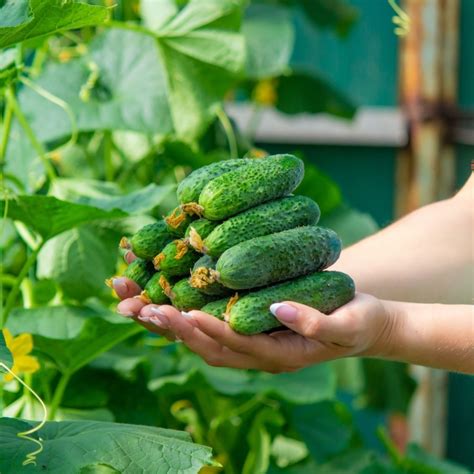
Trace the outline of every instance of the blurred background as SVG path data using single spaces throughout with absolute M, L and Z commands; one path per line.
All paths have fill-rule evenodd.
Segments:
M 14 68 L 14 54 L 0 60 L 0 88 L 15 92 L 29 131 L 18 117 L 12 121 L 4 168 L 9 188 L 15 194 L 49 195 L 107 210 L 118 208 L 130 215 L 126 218 L 84 225 L 55 236 L 43 246 L 14 297 L 2 294 L 12 312 L 10 330 L 31 332 L 39 349 L 48 334 L 38 334 L 29 316 L 46 317 L 40 310 L 51 306 L 74 305 L 77 318 L 81 308 L 113 308 L 116 303 L 102 281 L 125 267 L 116 250 L 119 239 L 175 207 L 174 186 L 193 169 L 223 158 L 291 152 L 305 159 L 306 177 L 299 191 L 316 199 L 322 210 L 321 224 L 336 229 L 347 247 L 415 208 L 452 195 L 469 178 L 474 151 L 474 64 L 471 46 L 474 40 L 474 2 L 470 0 L 311 0 L 209 1 L 217 16 L 198 13 L 199 2 L 183 0 L 93 0 L 88 4 L 112 7 L 110 26 L 91 26 L 24 42 L 21 49 L 26 69 Z M 259 374 L 251 387 L 237 372 L 206 367 L 187 353 L 141 334 L 119 344 L 69 375 L 60 398 L 54 396 L 64 374 L 51 353 L 31 382 L 44 399 L 57 399 L 58 419 L 95 419 L 146 424 L 189 430 L 197 442 L 213 446 L 228 472 L 258 472 L 252 445 L 257 445 L 272 473 L 324 472 L 312 463 L 326 463 L 360 445 L 379 453 L 398 449 L 412 459 L 434 465 L 431 472 L 458 472 L 405 448 L 413 440 L 436 458 L 444 457 L 474 469 L 474 378 L 392 362 L 348 359 L 274 382 Z M 3 254 L 3 285 L 14 288 L 31 250 L 24 232 L 8 220 L 0 243 Z M 16 385 L 6 387 L 5 403 L 9 416 L 37 417 L 34 407 L 18 403 L 22 393 Z M 246 411 L 221 421 L 218 429 L 212 420 L 241 402 Z M 178 17 L 190 4 L 195 6 L 194 16 Z M 194 35 L 201 28 L 208 36 Z

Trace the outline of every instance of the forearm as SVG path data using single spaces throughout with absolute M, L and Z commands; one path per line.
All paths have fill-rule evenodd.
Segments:
M 421 208 L 376 234 L 343 251 L 340 259 L 331 269 L 343 271 L 354 277 L 358 291 L 372 294 L 380 298 L 394 300 L 420 302 L 466 303 L 472 302 L 473 254 L 473 221 L 472 200 L 463 197 L 443 201 Z
M 464 305 L 420 304 L 389 301 L 383 301 L 391 322 L 387 327 L 387 331 L 368 355 L 449 370 L 470 373 L 474 373 L 474 306 Z

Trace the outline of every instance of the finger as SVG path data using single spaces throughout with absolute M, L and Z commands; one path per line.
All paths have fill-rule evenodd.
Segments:
M 217 366 L 223 366 L 237 368 L 258 368 L 257 362 L 251 358 L 238 354 L 223 346 L 199 330 L 191 314 L 184 312 L 182 313 L 171 306 L 164 305 L 156 308 L 152 311 L 157 319 L 151 318 L 151 322 L 155 321 L 162 328 L 166 328 L 172 331 L 189 349 L 203 358 L 208 365 Z
M 127 264 L 129 264 L 131 263 L 137 258 L 135 254 L 131 251 L 127 251 L 124 255 L 124 259 Z
M 135 296 L 141 293 L 141 288 L 133 281 L 127 278 L 123 277 L 113 277 L 112 280 L 112 285 L 114 290 L 118 297 L 122 300 Z
M 227 347 L 233 351 L 242 354 L 261 357 L 264 354 L 272 354 L 274 357 L 277 353 L 277 346 L 280 344 L 267 335 L 243 335 L 239 334 L 232 329 L 229 324 L 211 315 L 198 311 L 192 311 L 191 314 L 195 320 L 200 330 L 223 346 Z
M 166 338 L 171 341 L 175 341 L 176 337 L 173 332 L 160 326 L 156 320 L 156 312 L 159 306 L 149 304 L 142 307 L 137 318 L 137 322 L 138 322 L 147 329 L 151 332 L 158 334 Z
M 128 317 L 138 316 L 138 315 L 145 304 L 141 299 L 137 298 L 128 298 L 121 301 L 117 306 L 117 313 L 123 316 Z
M 349 322 L 345 315 L 346 310 L 343 307 L 329 315 L 324 314 L 317 310 L 308 306 L 299 303 L 287 301 L 288 302 L 275 303 L 270 306 L 270 310 L 280 322 L 297 333 L 308 338 L 324 342 L 328 342 L 349 341 L 356 329 L 354 322 Z

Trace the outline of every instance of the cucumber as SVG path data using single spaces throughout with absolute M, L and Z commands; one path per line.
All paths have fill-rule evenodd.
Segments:
M 202 239 L 206 238 L 219 224 L 219 222 L 206 220 L 208 219 L 201 218 L 191 223 L 186 230 L 184 237 L 189 239 L 192 230 Z
M 180 276 L 189 275 L 191 269 L 194 264 L 200 257 L 200 256 L 189 244 L 185 239 L 178 239 L 168 244 L 153 260 L 153 262 L 155 269 L 163 272 L 169 276 Z
M 167 227 L 169 233 L 177 237 L 183 237 L 186 230 L 192 221 L 196 219 L 196 216 L 188 213 L 182 210 L 181 207 L 177 207 L 166 216 L 164 217 L 164 221 Z
M 305 226 L 265 236 L 255 238 L 239 244 L 225 251 L 218 260 L 213 277 L 225 286 L 234 289 L 249 289 L 266 285 L 289 279 L 325 269 L 338 259 L 341 249 L 341 241 L 335 232 L 331 230 L 313 226 Z
M 201 242 L 196 238 L 190 241 L 191 245 L 195 246 L 196 250 L 201 251 L 213 257 L 218 257 L 226 250 L 240 243 L 256 237 L 262 236 L 301 226 L 316 225 L 320 216 L 320 211 L 318 205 L 308 197 L 302 196 L 290 196 L 255 207 L 230 218 L 218 226 Z
M 200 310 L 217 318 L 221 320 L 225 320 L 225 314 L 229 299 L 230 298 L 223 298 L 225 299 L 220 299 L 209 303 L 202 307 Z
M 179 281 L 173 286 L 169 295 L 173 306 L 182 311 L 189 311 L 195 309 L 199 309 L 217 298 L 204 294 L 198 290 L 190 286 L 188 279 L 188 277 Z
M 230 327 L 239 333 L 249 335 L 264 332 L 281 326 L 280 322 L 273 316 L 269 309 L 271 304 L 288 300 L 298 302 L 312 307 L 326 314 L 330 313 L 348 302 L 354 297 L 355 289 L 353 280 L 346 274 L 339 272 L 326 271 L 316 273 L 247 294 L 238 300 L 231 308 L 228 316 Z
M 215 270 L 216 263 L 210 256 L 204 255 L 194 265 L 191 275 L 190 282 L 191 286 L 208 295 L 223 296 L 228 294 L 232 291 L 225 287 L 213 278 L 211 270 Z
M 139 286 L 143 289 L 154 273 L 153 265 L 148 261 L 138 258 L 131 262 L 124 273 L 124 276 L 134 281 Z
M 222 220 L 257 205 L 288 195 L 293 192 L 303 179 L 304 167 L 303 161 L 293 155 L 274 155 L 256 161 L 250 166 L 246 166 L 224 174 L 207 183 L 199 197 L 199 205 L 202 216 L 210 220 Z
M 168 292 L 170 287 L 170 283 L 167 277 L 161 272 L 156 272 L 150 279 L 145 286 L 143 291 L 140 296 L 141 299 L 148 304 L 152 303 L 157 304 L 166 304 L 170 302 L 167 292 Z
M 120 247 L 124 249 L 130 249 L 137 257 L 148 260 L 152 260 L 155 255 L 160 252 L 163 247 L 173 239 L 172 235 L 168 230 L 166 223 L 162 220 L 143 227 L 130 238 L 129 240 L 124 237 L 120 243 Z
M 240 158 L 221 161 L 202 167 L 194 171 L 189 175 L 178 185 L 177 192 L 178 199 L 181 204 L 192 202 L 197 202 L 202 190 L 209 181 L 223 174 L 249 164 L 255 163 L 252 159 L 244 159 Z

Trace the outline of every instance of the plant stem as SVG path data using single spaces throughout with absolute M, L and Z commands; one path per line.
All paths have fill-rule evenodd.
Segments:
M 237 142 L 233 127 L 229 119 L 222 106 L 220 106 L 217 111 L 216 114 L 222 126 L 227 138 L 229 147 L 230 158 L 238 158 L 238 153 Z
M 48 419 L 50 420 L 54 420 L 56 415 L 57 410 L 61 404 L 64 394 L 66 388 L 72 374 L 66 372 L 62 374 L 54 392 L 54 393 L 50 407 Z
M 36 136 L 29 123 L 22 111 L 13 91 L 9 88 L 6 93 L 6 98 L 12 108 L 15 115 L 19 123 L 23 129 L 41 160 L 51 183 L 56 179 L 56 172 L 50 161 L 49 161 L 47 152 Z
M 5 164 L 5 160 L 8 142 L 10 134 L 13 114 L 13 110 L 9 101 L 7 101 L 5 107 L 3 126 L 2 140 L 0 146 L 0 171 L 2 176 L 1 178 L 3 182 L 3 168 Z
M 39 252 L 43 246 L 44 242 L 41 242 L 31 253 L 26 261 L 23 266 L 7 298 L 4 310 L 1 317 L 1 324 L 0 328 L 4 327 L 8 319 L 10 313 L 16 301 L 22 283 L 28 272 L 30 268 L 35 262 Z
M 103 144 L 105 177 L 106 181 L 114 181 L 114 170 L 112 158 L 112 137 L 111 132 L 108 130 L 104 132 Z

